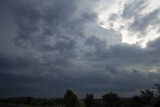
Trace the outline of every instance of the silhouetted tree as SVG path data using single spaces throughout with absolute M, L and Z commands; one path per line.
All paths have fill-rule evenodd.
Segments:
M 86 107 L 93 107 L 94 103 L 94 98 L 93 94 L 86 94 L 86 96 L 84 100 L 85 106 Z
M 78 99 L 76 95 L 70 90 L 66 90 L 66 92 L 64 96 L 64 103 L 65 107 L 76 107 L 78 104 Z
M 63 104 L 63 98 L 57 98 L 55 99 L 54 100 L 54 104 L 59 107 L 61 107 Z
M 159 83 L 155 83 L 153 87 L 153 88 L 155 91 L 156 96 L 160 97 L 160 84 Z
M 145 104 L 149 104 L 151 100 L 154 96 L 154 92 L 148 89 L 144 89 L 146 90 L 141 90 L 141 94 L 140 95 L 143 100 L 144 105 Z
M 154 106 L 156 107 L 160 107 L 160 83 L 155 83 L 153 87 L 154 91 L 155 89 L 155 94 L 159 99 L 156 105 Z
M 34 102 L 34 98 L 32 97 L 26 97 L 23 99 L 25 99 L 24 103 L 30 105 Z
M 143 107 L 144 103 L 143 105 L 143 100 L 140 96 L 136 96 L 134 97 L 133 98 L 131 104 L 129 107 Z
M 111 93 L 105 93 L 107 94 L 103 95 L 103 101 L 105 105 L 105 107 L 118 107 L 118 103 L 120 98 L 117 94 L 118 93 L 109 92 Z
M 160 98 L 159 100 L 155 106 L 156 107 L 160 107 Z
M 94 102 L 94 107 L 104 107 L 103 104 L 102 100 L 98 99 L 95 99 Z

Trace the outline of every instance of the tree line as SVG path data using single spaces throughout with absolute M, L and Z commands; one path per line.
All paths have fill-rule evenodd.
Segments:
M 5 99 L 0 99 L 0 102 L 3 103 L 10 103 L 19 105 L 23 105 L 23 106 L 27 105 L 31 105 L 34 107 L 147 107 L 160 107 L 160 84 L 154 84 L 153 88 L 151 89 L 145 89 L 140 91 L 140 94 L 135 96 L 131 98 L 120 98 L 118 94 L 114 92 L 109 92 L 104 94 L 101 99 L 96 99 L 94 98 L 94 94 L 86 94 L 85 98 L 83 100 L 79 100 L 76 94 L 71 90 L 69 90 L 67 89 L 65 94 L 63 98 L 49 98 L 51 99 L 43 98 L 25 97 L 12 97 Z

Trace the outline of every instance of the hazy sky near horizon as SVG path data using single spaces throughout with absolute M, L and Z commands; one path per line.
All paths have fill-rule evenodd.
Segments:
M 123 97 L 133 96 L 141 89 L 151 88 L 155 82 L 160 84 L 160 2 L 157 0 L 0 0 L 0 97 L 19 96 L 50 97 L 62 97 L 66 89 L 72 89 L 79 97 L 83 97 L 86 93 L 94 93 L 96 97 L 100 97 L 107 92 L 114 91 Z

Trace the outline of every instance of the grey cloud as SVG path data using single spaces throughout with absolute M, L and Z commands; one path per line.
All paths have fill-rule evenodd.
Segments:
M 150 13 L 146 15 L 141 18 L 136 19 L 134 23 L 131 25 L 129 29 L 130 29 L 136 32 L 142 32 L 140 33 L 145 34 L 147 29 L 149 25 L 154 25 L 158 24 L 154 22 L 158 22 L 156 21 L 159 20 L 158 16 L 160 12 L 160 9 L 159 8 Z
M 64 67 L 65 63 L 67 66 L 70 62 L 69 60 L 76 57 L 77 51 L 76 53 L 77 47 L 78 49 L 77 43 L 80 38 L 84 37 L 83 30 L 85 26 L 85 24 L 96 19 L 96 14 L 94 13 L 90 13 L 84 12 L 78 16 L 75 16 L 76 8 L 77 10 L 77 5 L 75 0 L 70 0 L 70 2 L 66 1 L 67 0 L 59 1 L 56 0 L 52 2 L 48 1 L 50 3 L 47 7 L 43 7 L 43 4 L 37 6 L 37 4 L 32 3 L 32 1 L 21 4 L 14 8 L 14 14 L 16 23 L 20 29 L 16 32 L 18 33 L 18 37 L 15 38 L 15 44 L 19 47 L 30 49 L 30 48 L 36 51 L 41 54 L 41 57 L 43 61 L 49 62 L 54 64 L 58 66 Z
M 18 7 L 14 9 L 14 14 L 16 22 L 19 28 L 18 32 L 16 32 L 20 35 L 15 39 L 15 44 L 20 47 L 25 48 L 31 48 L 37 51 L 44 53 L 50 52 L 54 52 L 58 51 L 60 55 L 58 56 L 62 56 L 66 54 L 66 55 L 75 56 L 74 51 L 76 47 L 77 43 L 80 38 L 84 37 L 83 30 L 85 26 L 85 24 L 96 19 L 96 17 L 97 17 L 95 13 L 90 13 L 84 12 L 78 16 L 75 16 L 75 14 L 77 7 L 76 1 L 72 0 L 69 2 L 65 0 L 63 1 L 64 2 L 56 0 L 50 3 L 54 5 L 50 5 L 47 7 L 39 6 L 32 4 L 28 3 L 22 4 Z
M 0 64 L 1 64 L 0 66 L 1 72 L 14 73 L 12 74 L 16 73 L 15 74 L 17 73 L 20 74 L 18 73 L 22 74 L 20 73 L 24 74 L 22 73 L 26 74 L 30 74 L 30 72 L 35 71 L 34 73 L 36 74 L 38 70 L 37 67 L 37 65 L 41 65 L 36 59 L 35 61 L 33 57 L 14 57 L 9 55 L 1 54 L 0 55 Z M 24 69 L 26 70 L 23 70 Z
M 85 34 L 84 30 L 94 25 L 97 18 L 97 13 L 85 11 L 77 15 L 77 4 L 76 0 L 64 0 L 60 1 L 56 0 L 50 1 L 46 1 L 50 4 L 45 4 L 43 0 L 38 3 L 31 0 L 23 2 L 19 0 L 19 1 L 13 3 L 12 10 L 15 21 L 19 28 L 17 32 L 18 36 L 15 39 L 15 44 L 19 47 L 25 48 L 29 53 L 21 56 L 2 54 L 0 54 L 0 80 L 1 88 L 0 95 L 6 96 L 27 95 L 42 97 L 57 97 L 62 96 L 66 88 L 70 88 L 78 92 L 79 91 L 85 93 L 89 92 L 102 93 L 109 91 L 116 91 L 122 94 L 135 91 L 136 89 L 149 88 L 154 83 L 154 79 L 159 80 L 159 69 L 157 73 L 148 72 L 153 66 L 158 67 L 160 63 L 159 56 L 159 39 L 148 43 L 148 47 L 143 49 L 136 45 L 132 45 L 121 43 L 121 38 L 119 33 L 115 41 L 110 41 L 110 39 L 106 39 L 113 37 L 112 34 L 116 35 L 117 32 L 110 30 L 106 30 L 96 25 L 93 30 L 94 30 L 95 34 Z M 134 6 L 127 10 L 132 4 L 127 4 L 122 17 L 128 18 L 132 17 L 130 13 L 135 14 L 139 10 L 132 10 L 136 7 L 140 10 L 145 8 L 144 1 L 138 1 Z M 146 15 L 143 20 L 148 20 L 146 26 L 151 23 L 150 16 L 152 15 L 156 17 L 158 13 L 158 10 Z M 110 20 L 116 20 L 117 16 L 113 14 Z M 95 33 L 103 31 L 105 36 L 101 39 L 101 33 Z M 108 47 L 112 42 L 116 41 L 119 43 Z M 91 26 L 86 26 L 87 24 L 91 24 Z M 142 24 L 135 27 L 143 26 Z
M 125 4 L 124 7 L 124 8 L 123 12 L 122 17 L 126 19 L 126 20 L 129 19 L 133 18 L 133 20 L 134 20 L 132 24 L 130 25 L 129 26 L 128 30 L 134 34 L 134 33 L 138 33 L 138 34 L 143 36 L 148 35 L 146 34 L 150 31 L 148 31 L 148 27 L 151 25 L 153 26 L 157 26 L 159 23 L 158 24 L 159 20 L 159 8 L 157 8 L 151 12 L 144 14 L 140 13 L 145 10 L 149 5 L 148 1 L 142 0 L 134 0 L 132 1 L 131 1 Z
M 32 77 L 40 77 L 45 78 L 50 75 L 54 77 L 56 75 L 60 75 L 62 74 L 62 70 L 59 66 L 63 67 L 64 68 L 63 71 L 65 71 L 65 65 L 66 67 L 69 63 L 62 59 L 58 57 L 53 60 L 54 59 L 50 56 L 46 56 L 48 57 L 46 58 L 42 58 L 45 60 L 43 62 L 38 59 L 33 57 L 34 56 L 14 56 L 2 54 L 0 54 L 0 69 L 1 73 L 13 74 L 18 75 L 22 75 Z M 51 58 L 49 59 L 48 59 L 49 57 Z
M 118 18 L 118 15 L 116 14 L 112 14 L 109 19 L 109 20 L 114 21 Z
M 146 7 L 148 6 L 146 5 L 148 5 L 146 0 L 131 0 L 133 1 L 129 1 L 129 2 L 125 4 L 122 16 L 123 17 L 128 19 L 129 18 L 135 18 L 139 17 L 139 13 Z
M 93 47 L 97 49 L 91 50 L 90 50 L 87 52 L 86 53 L 85 59 L 87 59 L 91 61 L 92 62 L 98 62 L 94 65 L 103 65 L 102 68 L 105 68 L 105 65 L 108 64 L 108 65 L 120 68 L 126 68 L 127 70 L 129 67 L 131 71 L 131 69 L 135 69 L 134 67 L 138 66 L 142 68 L 146 66 L 147 66 L 146 69 L 141 69 L 144 71 L 148 69 L 148 68 L 151 69 L 154 65 L 158 66 L 160 64 L 159 61 L 159 53 L 158 49 L 159 46 L 156 41 L 160 40 L 159 39 L 154 41 L 150 43 L 148 44 L 150 44 L 148 48 L 143 49 L 136 45 L 130 45 L 124 44 L 112 46 L 111 48 L 107 49 L 104 47 L 100 45 L 100 47 Z M 102 51 L 95 52 L 95 50 L 99 50 L 99 49 Z M 112 72 L 116 72 L 116 70 Z M 101 43 L 100 41 L 99 44 Z
M 17 57 L 13 58 L 5 55 L 1 55 L 1 60 L 0 62 L 4 65 L 1 65 L 1 68 L 6 68 L 12 70 L 16 70 L 22 67 L 26 69 L 29 68 L 34 70 L 33 74 L 37 70 L 38 73 L 31 76 L 31 77 L 24 74 L 20 74 L 18 75 L 23 78 L 16 77 L 19 76 L 16 74 L 12 74 L 9 72 L 6 74 L 5 72 L 1 72 L 1 76 L 5 76 L 2 78 L 3 82 L 3 83 L 10 84 L 15 84 L 16 87 L 15 90 L 19 90 L 25 92 L 25 94 L 38 96 L 34 94 L 33 95 L 34 89 L 38 91 L 36 92 L 45 91 L 44 93 L 49 96 L 51 92 L 52 93 L 56 96 L 60 95 L 56 93 L 58 93 L 62 93 L 66 88 L 70 88 L 75 90 L 76 91 L 80 91 L 85 93 L 90 92 L 101 93 L 109 91 L 114 91 L 119 92 L 122 96 L 124 92 L 134 91 L 140 88 L 147 88 L 152 85 L 154 81 L 151 79 L 155 78 L 158 80 L 159 74 L 160 73 L 151 73 L 146 75 L 144 71 L 144 73 L 138 70 L 136 70 L 136 74 L 133 70 L 131 71 L 123 71 L 118 68 L 115 68 L 116 65 L 121 62 L 116 62 L 115 65 L 106 65 L 107 61 L 108 60 L 109 62 L 109 58 L 112 59 L 119 59 L 127 61 L 122 63 L 124 64 L 128 63 L 127 59 L 130 55 L 131 53 L 135 51 L 133 47 L 131 48 L 132 52 L 124 53 L 126 57 L 121 57 L 121 53 L 126 51 L 130 51 L 130 48 L 126 48 L 122 46 L 121 47 L 122 50 L 119 50 L 119 52 L 112 52 L 116 54 L 111 57 L 107 58 L 103 57 L 106 61 L 106 62 L 102 63 L 105 60 L 98 60 L 100 61 L 95 60 L 91 60 L 88 62 L 92 63 L 96 63 L 96 68 L 98 69 L 94 70 L 94 65 L 87 71 L 83 73 L 82 74 L 81 69 L 77 68 L 78 73 L 75 77 L 71 75 L 75 75 L 74 72 L 69 74 L 65 73 L 65 68 L 62 69 L 62 73 L 61 70 L 55 69 L 49 64 L 51 63 L 44 63 L 42 64 L 35 60 L 28 61 L 28 58 L 19 58 Z M 21 84 L 12 80 L 13 78 L 17 81 L 20 79 L 23 84 Z M 46 75 L 46 71 L 45 67 L 50 68 L 46 70 L 49 70 L 48 75 Z M 9 92 L 15 95 L 19 93 L 16 92 L 10 91 Z M 132 60 L 138 56 L 134 55 L 136 56 L 132 56 Z M 51 88 L 53 90 L 57 90 L 57 91 L 50 92 Z M 5 85 L 1 88 L 5 88 L 9 85 Z M 43 73 L 45 76 L 39 75 L 39 74 Z M 31 84 L 30 85 L 30 81 L 35 81 Z M 11 81 L 11 79 L 13 83 L 8 82 L 6 81 Z M 60 92 L 57 89 L 61 88 Z M 29 93 L 28 92 L 29 90 L 33 90 Z M 37 62 L 34 64 L 30 62 L 32 62 Z M 41 88 L 40 87 L 45 87 L 45 89 Z M 139 54 L 139 51 L 135 52 Z M 97 57 L 97 54 L 93 56 Z M 3 90 L 3 93 L 7 91 Z M 38 89 L 36 88 L 38 87 L 40 88 Z M 47 91 L 49 93 L 45 93 Z M 120 54 L 120 56 L 117 55 Z M 41 82 L 40 84 L 38 83 Z M 38 86 L 36 85 L 39 84 Z M 45 95 L 40 95 L 43 96 Z
M 115 63 L 119 64 L 118 63 L 122 64 L 119 62 L 117 62 L 119 60 L 121 60 L 123 63 L 127 61 L 127 60 L 132 62 L 129 63 L 136 61 L 135 62 L 135 63 L 141 60 L 142 56 L 147 53 L 144 53 L 148 51 L 142 49 L 138 46 L 135 45 L 131 46 L 133 45 L 124 44 L 120 44 L 109 47 L 111 48 L 106 48 L 106 43 L 101 40 L 95 38 L 93 39 L 94 38 L 91 39 L 92 41 L 87 40 L 86 44 L 87 43 L 91 45 L 93 43 L 95 44 L 90 47 L 94 46 L 94 50 L 88 51 L 89 52 L 85 55 L 89 55 L 86 57 L 89 58 L 92 60 L 99 61 L 97 60 L 103 61 L 108 60 L 112 59 L 110 60 L 116 59 L 114 60 L 113 63 Z M 108 62 L 111 64 L 112 62 Z M 116 60 L 117 60 L 116 62 L 115 60 Z M 94 43 L 95 42 L 97 43 Z M 92 54 L 89 54 L 90 53 Z
M 78 87 L 77 85 L 77 91 L 78 89 L 87 93 L 88 92 L 100 92 L 101 94 L 105 92 L 114 91 L 119 92 L 122 96 L 122 92 L 123 93 L 130 91 L 136 91 L 136 89 L 141 89 L 146 88 L 152 85 L 154 81 L 152 79 L 156 77 L 156 78 L 158 77 L 159 73 L 156 73 L 152 75 L 154 77 L 150 77 L 148 74 L 147 78 L 144 73 L 142 73 L 139 71 L 138 70 L 136 75 L 134 72 L 121 72 L 120 74 L 116 75 L 114 75 L 107 73 L 109 71 L 100 72 L 102 71 L 96 71 L 98 72 L 86 73 L 85 72 L 85 76 L 78 76 L 76 80 L 74 80 L 76 84 L 81 84 L 81 87 Z M 157 77 L 156 76 L 157 74 Z M 151 79 L 148 79 L 149 78 Z M 86 81 L 88 82 L 85 82 Z
M 95 36 L 91 36 L 90 38 L 89 36 L 85 42 L 85 45 L 96 46 L 98 47 L 96 48 L 98 48 L 104 45 L 105 47 L 105 41 L 100 40 L 100 39 Z
M 86 85 L 87 89 L 91 91 L 93 87 L 100 87 L 98 88 L 100 89 L 94 88 L 94 91 L 98 92 L 109 91 L 120 91 L 120 93 L 122 93 L 128 90 L 133 91 L 137 90 L 135 89 L 140 89 L 149 87 L 157 80 L 159 81 L 158 76 L 159 78 L 159 72 L 155 73 L 150 73 L 149 70 L 154 66 L 158 67 L 159 65 L 159 61 L 154 61 L 158 58 L 157 53 L 159 53 L 156 48 L 154 48 L 150 49 L 149 47 L 145 49 L 143 49 L 135 45 L 135 46 L 125 44 L 121 45 L 116 45 L 112 47 L 109 49 L 105 49 L 101 47 L 100 47 L 103 51 L 100 53 L 104 53 L 103 56 L 99 56 L 99 54 L 98 53 L 90 52 L 95 54 L 89 55 L 91 58 L 88 59 L 91 65 L 92 63 L 93 65 L 91 69 L 90 67 L 90 70 L 97 69 L 96 71 L 90 72 L 89 72 L 88 76 L 86 72 L 87 77 L 92 77 L 88 80 L 87 79 L 80 76 L 85 81 L 91 81 L 89 84 L 88 88 L 86 83 Z M 95 42 L 87 42 L 87 44 L 91 45 Z M 156 40 L 152 42 L 156 44 Z M 87 55 L 84 59 L 89 57 Z M 147 67 L 144 70 L 143 67 Z M 118 89 L 114 88 L 118 86 Z M 93 40 L 97 41 L 96 39 Z
M 1 86 L 2 84 L 1 91 L 1 97 L 4 96 L 4 97 L 8 95 L 13 96 L 32 95 L 39 97 L 45 96 L 42 94 L 37 94 L 33 91 L 40 92 L 45 91 L 44 94 L 46 94 L 47 97 L 49 97 L 51 93 L 55 96 L 57 95 L 57 92 L 61 93 L 67 88 L 79 89 L 80 85 L 78 84 L 82 84 L 81 86 L 83 87 L 83 85 L 81 82 L 81 81 L 71 77 L 72 74 L 65 75 L 64 73 L 59 73 L 59 71 L 58 71 L 49 65 L 47 63 L 46 66 L 51 69 L 46 69 L 49 70 L 50 70 L 48 75 L 44 76 L 39 74 L 41 74 L 41 73 L 45 74 L 46 72 L 44 68 L 45 66 L 45 64 L 41 65 L 41 64 L 36 63 L 36 65 L 31 63 L 30 61 L 25 61 L 29 58 L 20 58 L 16 57 L 15 59 L 9 56 L 3 55 L 1 55 L 1 57 L 0 61 L 3 65 L 0 66 L 1 70 L 0 75 L 1 73 Z M 22 70 L 22 68 L 24 69 L 31 70 L 35 71 L 30 73 L 32 74 L 27 76 L 25 72 L 30 72 L 28 71 L 20 71 L 24 73 L 14 73 L 11 71 L 16 71 L 20 69 Z M 50 74 L 55 72 L 57 72 L 57 74 L 55 75 Z M 54 91 L 49 93 L 48 93 L 50 89 Z M 10 72 L 5 72 L 7 71 L 3 69 L 6 68 L 8 69 L 6 70 Z M 58 88 L 61 88 L 61 92 L 57 91 L 60 89 Z M 91 79 L 94 80 L 94 78 Z M 12 60 L 14 59 L 15 61 Z M 55 70 L 57 71 L 52 71 Z M 34 73 L 37 72 L 36 74 Z M 81 76 L 80 79 L 82 78 Z M 6 89 L 7 87 L 7 91 Z
M 106 49 L 107 45 L 105 41 L 101 40 L 95 36 L 91 36 L 87 38 L 85 42 L 85 45 L 88 46 L 89 46 L 87 53 L 86 51 L 87 58 L 92 58 L 90 59 L 94 58 L 92 59 L 96 58 L 95 55 L 99 57 L 103 55 Z M 94 59 L 97 60 L 99 59 Z
M 150 47 L 153 48 L 160 48 L 159 45 L 160 47 L 160 38 L 157 39 L 153 41 L 150 41 L 147 46 L 150 48 Z

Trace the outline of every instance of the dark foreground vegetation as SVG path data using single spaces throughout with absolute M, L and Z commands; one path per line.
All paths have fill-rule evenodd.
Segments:
M 103 95 L 101 99 L 95 99 L 93 94 L 86 94 L 85 98 L 83 100 L 79 100 L 76 94 L 74 93 L 70 90 L 66 90 L 66 92 L 63 98 L 52 98 L 48 99 L 44 98 L 24 97 L 12 97 L 5 99 L 0 99 L 0 105 L 11 104 L 20 105 L 20 107 L 160 107 L 160 84 L 154 84 L 154 88 L 150 89 L 141 90 L 139 95 L 135 96 L 131 98 L 120 98 L 117 93 L 113 92 L 110 92 Z M 4 106 L 7 107 L 15 107 L 13 106 Z

